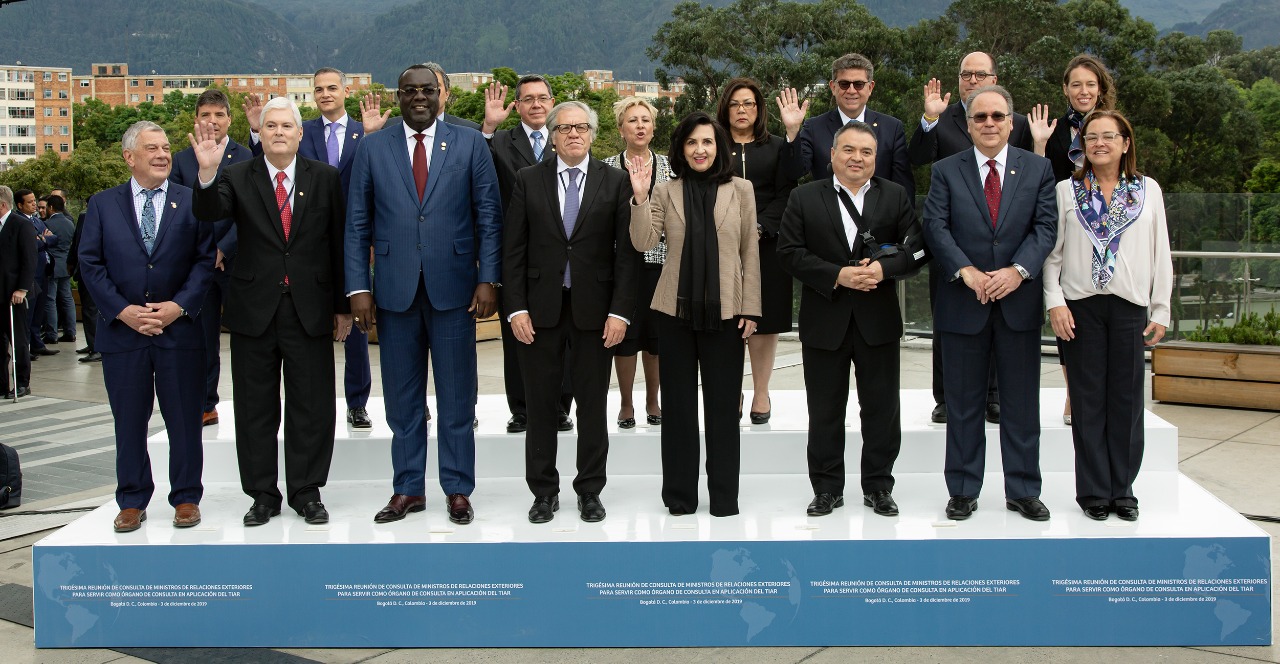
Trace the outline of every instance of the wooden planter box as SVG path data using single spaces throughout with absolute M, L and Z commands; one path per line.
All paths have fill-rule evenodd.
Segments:
M 1159 344 L 1152 350 L 1152 398 L 1156 401 L 1270 410 L 1280 410 L 1280 347 L 1178 341 Z

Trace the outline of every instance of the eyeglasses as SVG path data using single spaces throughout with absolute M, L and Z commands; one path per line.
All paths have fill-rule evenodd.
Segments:
M 552 99 L 552 97 L 545 95 L 533 96 L 535 95 L 530 95 L 518 99 L 517 101 L 526 104 L 534 104 L 535 102 L 545 104 L 549 103 Z
M 1124 137 L 1123 134 L 1115 132 L 1104 132 L 1100 134 L 1094 134 L 1092 133 L 1083 135 L 1083 141 L 1087 144 L 1096 143 L 1100 141 L 1108 143 L 1115 143 Z
M 730 101 L 727 105 L 730 110 L 736 110 L 740 109 L 751 110 L 757 108 L 757 104 L 753 99 L 748 101 Z
M 424 86 L 403 86 L 398 89 L 398 93 L 402 96 L 408 98 L 416 97 L 420 93 L 429 96 L 433 96 L 439 92 L 439 87 L 435 85 L 426 85 Z
M 958 76 L 963 80 L 981 82 L 993 75 L 984 71 L 961 71 Z
M 580 134 L 586 134 L 590 132 L 592 126 L 588 123 L 579 123 L 575 124 L 559 124 L 553 127 L 553 130 L 562 135 L 568 135 L 575 130 Z
M 995 112 L 993 113 L 977 113 L 969 116 L 970 120 L 979 125 L 987 123 L 988 118 L 997 124 L 1001 123 L 1010 117 L 1010 115 L 1002 112 Z
M 867 85 L 873 83 L 868 80 L 858 80 L 854 81 L 844 80 L 837 80 L 835 82 L 841 91 L 847 91 L 852 86 L 855 90 L 860 91 L 864 89 Z

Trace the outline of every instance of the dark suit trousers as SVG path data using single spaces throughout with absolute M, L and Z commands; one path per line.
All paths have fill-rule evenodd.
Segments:
M 998 302 L 993 304 L 985 327 L 975 335 L 943 332 L 947 418 L 945 476 L 949 495 L 977 497 L 981 492 L 985 469 L 986 432 L 985 427 L 985 391 L 992 358 L 1002 387 L 999 402 L 1001 409 L 1000 440 L 1006 498 L 1039 497 L 1041 488 L 1039 461 L 1040 422 L 1039 416 L 1040 342 L 1039 330 L 1015 331 L 1007 326 Z M 1023 287 L 1039 287 L 1033 283 Z
M 280 428 L 280 379 L 283 368 L 285 394 L 284 413 L 284 451 L 287 504 L 298 511 L 308 502 L 321 500 L 319 488 L 326 484 L 333 452 L 335 419 L 333 340 L 327 335 L 312 337 L 303 328 L 291 296 L 285 295 L 280 298 L 274 318 L 261 336 L 253 337 L 233 332 L 231 336 L 231 357 L 237 454 L 243 491 L 258 503 L 278 508 L 283 499 L 278 487 L 278 432 Z
M 936 404 L 946 404 L 943 368 L 942 335 L 936 331 L 932 335 L 931 343 L 932 355 L 932 390 Z M 999 403 L 998 379 L 993 361 L 989 374 L 987 392 L 987 403 L 994 404 Z M 940 268 L 933 262 L 929 262 L 928 266 L 929 284 L 929 296 L 931 310 L 936 297 Z
M 71 294 L 70 276 L 66 277 L 48 277 L 47 282 L 50 291 L 46 294 L 45 307 L 45 321 L 41 334 L 57 336 L 59 331 L 74 338 L 76 333 L 74 301 Z
M 444 311 L 432 307 L 420 274 L 417 292 L 411 306 L 404 313 L 377 309 L 382 375 L 388 422 L 392 432 L 393 491 L 400 495 L 425 496 L 425 468 L 427 456 L 428 432 L 425 414 L 428 355 L 435 372 L 435 389 L 437 408 L 433 422 L 438 428 L 438 457 L 440 485 L 444 493 L 470 495 L 475 487 L 475 436 L 473 428 L 477 383 L 477 363 L 474 319 L 464 306 Z
M 3 350 L 1 351 L 4 361 L 0 365 L 5 375 L 0 380 L 0 387 L 6 392 L 16 388 L 9 383 L 13 377 L 9 362 L 14 362 L 18 386 L 26 387 L 30 385 L 31 368 L 28 324 L 27 303 L 14 306 L 6 304 L 0 317 L 0 338 L 3 338 Z M 12 343 L 14 356 L 10 358 L 10 347 Z M 11 324 L 13 335 L 11 339 L 10 335 Z
M 45 321 L 46 309 L 43 302 L 47 296 L 48 281 L 38 268 L 32 289 L 28 292 L 27 301 L 27 319 L 29 344 L 31 349 L 44 349 L 46 346 L 41 337 L 41 329 Z
M 510 414 L 527 414 L 527 410 L 524 384 L 519 357 L 519 347 L 524 345 L 516 339 L 507 318 L 507 314 L 501 306 L 502 288 L 496 290 L 499 298 L 499 316 L 501 339 L 503 352 L 504 386 Z M 564 374 L 564 379 L 560 388 L 560 413 L 569 413 L 572 405 L 571 372 L 566 363 Z
M 1083 299 L 1066 301 L 1075 322 L 1075 340 L 1060 343 L 1067 369 L 1070 373 L 1069 393 L 1072 403 L 1077 501 L 1082 508 L 1101 505 L 1138 506 L 1132 487 L 1141 465 L 1144 449 L 1144 362 L 1142 333 L 1147 321 L 1147 309 L 1113 295 L 1096 295 Z
M 606 467 L 608 448 L 606 405 L 613 352 L 603 345 L 602 335 L 605 321 L 601 319 L 599 328 L 581 331 L 573 323 L 573 311 L 570 291 L 565 289 L 559 321 L 553 326 L 536 328 L 533 344 L 518 343 L 526 398 L 528 422 L 525 441 L 526 481 L 534 496 L 550 496 L 559 494 L 559 474 L 557 469 L 558 421 L 562 406 L 560 391 L 566 369 L 566 357 L 572 383 L 577 391 L 577 473 L 573 485 L 576 494 L 601 493 L 606 483 Z
M 81 316 L 82 325 L 86 342 L 86 346 L 90 351 L 94 351 L 94 347 L 98 317 L 98 310 L 90 292 L 84 282 L 78 278 L 77 289 L 80 296 Z M 206 310 L 202 309 L 201 321 Z
M 371 389 L 371 372 L 369 354 L 369 336 L 354 326 L 344 343 L 345 362 L 344 377 L 344 390 L 347 408 L 364 408 L 367 404 Z
M 683 320 L 655 311 L 659 326 L 660 378 L 662 387 L 663 423 L 661 433 L 661 453 L 663 473 L 662 498 L 665 505 L 673 512 L 693 513 L 697 509 L 700 456 L 698 409 L 698 380 L 701 373 L 703 408 L 705 419 L 706 468 L 711 515 L 731 516 L 739 513 L 738 504 L 741 450 L 739 420 L 743 376 L 744 344 L 735 320 L 723 321 L 723 329 L 717 332 L 696 331 Z
M 171 505 L 200 502 L 203 490 L 201 480 L 203 457 L 201 430 L 202 381 L 199 373 L 189 369 L 200 364 L 204 352 L 199 349 L 166 349 L 150 346 L 138 350 L 102 354 L 103 378 L 113 415 L 116 441 L 117 503 L 120 509 L 146 509 L 154 490 L 151 463 L 147 449 L 148 424 L 153 412 L 153 402 L 158 399 L 169 441 L 169 478 L 171 489 L 167 499 Z
M 864 494 L 879 491 L 892 491 L 894 484 L 892 469 L 901 447 L 900 392 L 900 353 L 897 340 L 877 346 L 868 345 L 857 327 L 854 314 L 849 320 L 845 337 L 837 350 L 824 350 L 808 345 L 801 346 L 809 420 L 807 456 L 810 478 L 814 493 L 844 494 L 846 476 L 845 463 L 846 430 L 845 423 L 849 391 L 849 366 L 853 364 L 858 396 L 863 443 L 861 461 L 861 486 Z
M 227 272 L 215 269 L 201 309 L 200 322 L 205 342 L 205 392 L 203 412 L 211 412 L 220 401 L 218 390 L 220 375 L 220 342 L 222 307 L 229 292 L 229 276 Z

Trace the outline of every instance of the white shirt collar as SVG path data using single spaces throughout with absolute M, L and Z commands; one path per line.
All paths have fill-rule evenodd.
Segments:
M 851 118 L 844 113 L 842 109 L 836 108 L 840 116 L 842 126 L 847 124 L 852 121 L 865 122 L 866 106 L 864 105 L 859 115 L 855 118 Z
M 425 134 L 424 144 L 429 144 L 433 141 L 434 133 L 437 123 L 434 119 L 433 122 L 420 133 Z M 415 141 L 414 134 L 419 133 L 402 120 L 407 139 L 410 142 Z
M 586 175 L 588 168 L 588 164 L 591 160 L 589 155 L 581 162 L 575 166 L 569 166 L 557 153 L 557 175 L 565 172 L 571 168 L 578 168 L 582 176 Z
M 335 124 L 344 129 L 349 125 L 350 119 L 348 114 L 344 113 L 338 120 L 332 122 L 322 116 L 323 126 L 327 127 L 331 124 Z
M 272 185 L 276 182 L 277 173 L 284 172 L 286 176 L 286 180 L 290 183 L 290 189 L 295 181 L 295 176 L 297 160 L 296 157 L 283 169 L 278 169 L 268 160 L 263 159 L 268 169 Z
M 843 185 L 837 177 L 833 174 L 832 180 L 837 190 L 843 190 L 847 192 L 855 198 L 862 197 L 869 191 L 872 179 L 870 177 L 856 192 Z
M 132 194 L 135 197 L 139 196 L 145 188 L 134 178 L 131 177 L 130 181 Z M 167 196 L 167 190 L 169 182 L 166 178 L 157 188 Z
M 1006 143 L 998 154 L 994 157 L 1002 174 L 1007 164 L 1008 150 L 1008 143 Z M 974 156 L 980 169 L 985 166 L 991 158 L 984 154 L 975 146 L 973 149 Z
M 545 125 L 540 129 L 535 129 L 522 121 L 521 125 L 529 139 L 532 140 L 532 135 L 535 133 L 542 133 L 543 141 L 544 148 L 549 142 L 549 128 Z

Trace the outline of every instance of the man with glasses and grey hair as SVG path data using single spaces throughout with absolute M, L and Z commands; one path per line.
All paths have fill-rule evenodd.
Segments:
M 824 114 L 807 120 L 799 136 L 802 162 L 815 180 L 829 179 L 832 175 L 830 154 L 837 129 L 852 121 L 862 122 L 871 126 L 877 138 L 875 176 L 890 180 L 902 186 L 912 198 L 915 194 L 915 181 L 908 161 L 906 140 L 902 122 L 895 118 L 868 109 L 867 104 L 875 87 L 874 68 L 870 60 L 861 54 L 851 53 L 836 59 L 832 65 L 832 77 L 828 84 L 837 107 Z
M 528 516 L 531 523 L 548 523 L 558 508 L 557 427 L 561 405 L 558 396 L 568 362 L 578 406 L 577 473 L 573 484 L 582 521 L 596 522 L 606 518 L 600 494 L 605 485 L 608 444 L 606 405 L 613 349 L 623 338 L 635 310 L 639 273 L 638 254 L 630 247 L 630 183 L 627 174 L 591 157 L 590 148 L 599 126 L 596 112 L 581 101 L 568 101 L 555 106 L 547 117 L 557 157 L 518 172 L 504 224 L 503 237 L 505 314 L 518 346 L 529 420 L 525 440 L 526 480 L 535 499 Z

